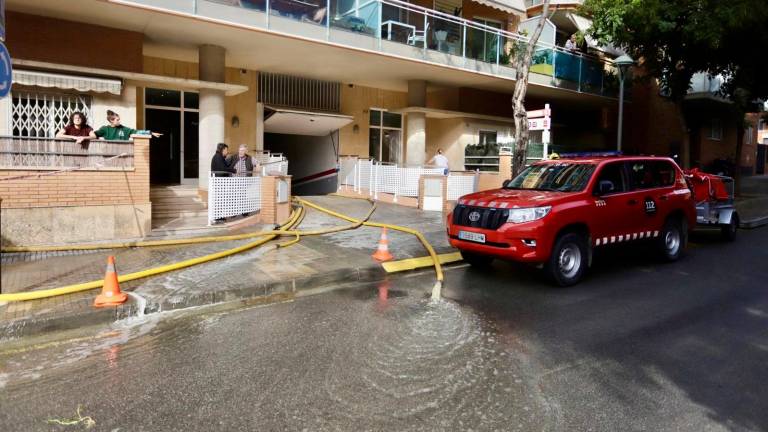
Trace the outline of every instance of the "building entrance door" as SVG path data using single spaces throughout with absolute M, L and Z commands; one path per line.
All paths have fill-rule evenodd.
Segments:
M 145 92 L 145 128 L 163 134 L 150 148 L 150 183 L 155 184 L 196 184 L 198 176 L 199 152 L 199 128 L 198 94 L 193 92 L 147 88 Z
M 162 132 L 162 136 L 155 139 L 150 148 L 150 184 L 180 184 L 180 159 L 181 115 L 180 111 L 174 111 L 158 109 L 146 109 L 146 129 Z

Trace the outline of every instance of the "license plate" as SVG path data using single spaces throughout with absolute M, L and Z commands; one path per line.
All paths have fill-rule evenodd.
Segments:
M 481 243 L 485 243 L 485 234 L 472 232 L 463 231 L 459 231 L 458 235 L 459 239 Z

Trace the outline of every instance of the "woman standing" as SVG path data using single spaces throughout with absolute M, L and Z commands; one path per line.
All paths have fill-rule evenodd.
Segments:
M 72 113 L 70 116 L 68 125 L 63 128 L 56 134 L 56 138 L 60 139 L 64 138 L 73 139 L 77 143 L 84 147 L 87 147 L 89 142 L 88 140 L 97 138 L 97 137 L 92 128 L 88 125 L 86 116 L 81 112 L 77 111 Z
M 228 149 L 228 145 L 224 143 L 218 143 L 216 151 L 211 160 L 211 172 L 218 177 L 228 176 L 237 172 L 237 170 L 227 161 Z

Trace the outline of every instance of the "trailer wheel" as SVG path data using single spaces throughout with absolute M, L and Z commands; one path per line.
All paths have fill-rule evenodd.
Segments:
M 735 240 L 737 231 L 739 226 L 739 218 L 738 214 L 734 212 L 731 218 L 730 224 L 724 225 L 721 226 L 721 235 L 723 240 L 731 242 Z

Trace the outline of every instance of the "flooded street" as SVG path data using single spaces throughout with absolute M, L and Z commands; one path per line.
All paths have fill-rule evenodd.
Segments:
M 432 302 L 421 289 L 401 289 L 393 283 L 335 292 L 268 307 L 195 315 L 187 313 L 156 314 L 128 320 L 67 342 L 42 342 L 28 350 L 20 348 L 2 354 L 3 372 L 0 379 L 2 410 L 0 422 L 19 430 L 46 429 L 45 420 L 73 416 L 78 405 L 102 427 L 141 426 L 147 429 L 208 430 L 219 427 L 268 430 L 406 430 L 468 429 L 487 430 L 536 430 L 545 416 L 545 403 L 530 382 L 520 355 L 500 344 L 496 328 L 478 314 L 451 301 Z M 23 410 L 7 409 L 23 402 Z
M 597 257 L 595 270 L 583 284 L 569 289 L 552 288 L 531 268 L 500 263 L 483 272 L 463 266 L 447 269 L 442 301 L 429 300 L 434 275 L 429 271 L 387 283 L 345 288 L 284 303 L 241 309 L 193 309 L 135 317 L 104 328 L 88 328 L 41 338 L 4 342 L 0 347 L 0 430 L 85 430 L 85 420 L 67 427 L 48 422 L 91 418 L 95 430 L 290 430 L 322 431 L 399 430 L 553 431 L 620 430 L 751 431 L 768 429 L 768 348 L 768 296 L 758 268 L 761 257 L 744 249 L 768 240 L 768 231 L 755 231 L 751 241 L 725 245 L 704 242 L 694 245 L 695 252 L 676 265 L 661 266 L 632 251 Z M 734 269 L 740 276 L 709 270 L 716 267 Z

